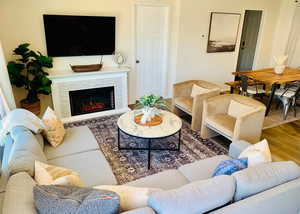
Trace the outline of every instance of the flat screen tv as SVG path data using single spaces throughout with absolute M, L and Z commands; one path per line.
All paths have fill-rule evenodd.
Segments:
M 111 55 L 115 50 L 115 27 L 116 19 L 115 17 L 81 16 L 57 15 L 43 15 L 47 49 L 48 55 L 53 57 L 74 56 L 104 55 Z

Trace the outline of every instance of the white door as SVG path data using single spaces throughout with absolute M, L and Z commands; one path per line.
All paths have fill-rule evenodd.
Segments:
M 141 96 L 153 94 L 163 96 L 166 94 L 167 80 L 166 78 L 167 74 L 167 56 L 168 24 L 168 6 L 158 6 L 136 5 L 135 11 L 136 27 L 136 63 L 137 85 L 137 98 L 140 98 Z

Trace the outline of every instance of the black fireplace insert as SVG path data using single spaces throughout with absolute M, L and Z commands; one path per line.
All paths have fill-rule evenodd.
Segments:
M 104 111 L 111 110 L 115 109 L 115 101 L 114 88 L 113 86 L 111 87 L 98 88 L 92 89 L 88 89 L 72 91 L 69 92 L 71 111 L 71 115 L 74 116 L 92 113 Z

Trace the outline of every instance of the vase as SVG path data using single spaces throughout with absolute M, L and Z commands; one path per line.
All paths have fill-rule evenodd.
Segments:
M 142 113 L 143 115 L 141 119 L 141 123 L 144 124 L 145 124 L 153 119 L 155 116 L 156 115 L 158 114 L 158 109 L 154 107 L 145 107 L 142 109 Z
M 28 100 L 24 99 L 20 101 L 21 108 L 23 108 L 33 113 L 38 116 L 40 113 L 41 109 L 40 100 L 37 101 L 32 103 L 33 102 L 28 102 Z
M 285 66 L 283 65 L 279 65 L 281 66 L 276 66 L 274 69 L 275 73 L 278 74 L 282 74 L 284 72 L 285 68 Z

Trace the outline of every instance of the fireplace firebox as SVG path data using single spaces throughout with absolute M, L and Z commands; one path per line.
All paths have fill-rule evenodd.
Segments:
M 74 91 L 69 91 L 70 102 L 71 110 L 71 115 L 74 116 L 92 113 L 110 110 L 114 110 L 115 108 L 115 95 L 114 88 L 113 86 L 111 87 L 107 87 L 91 89 L 78 90 Z

